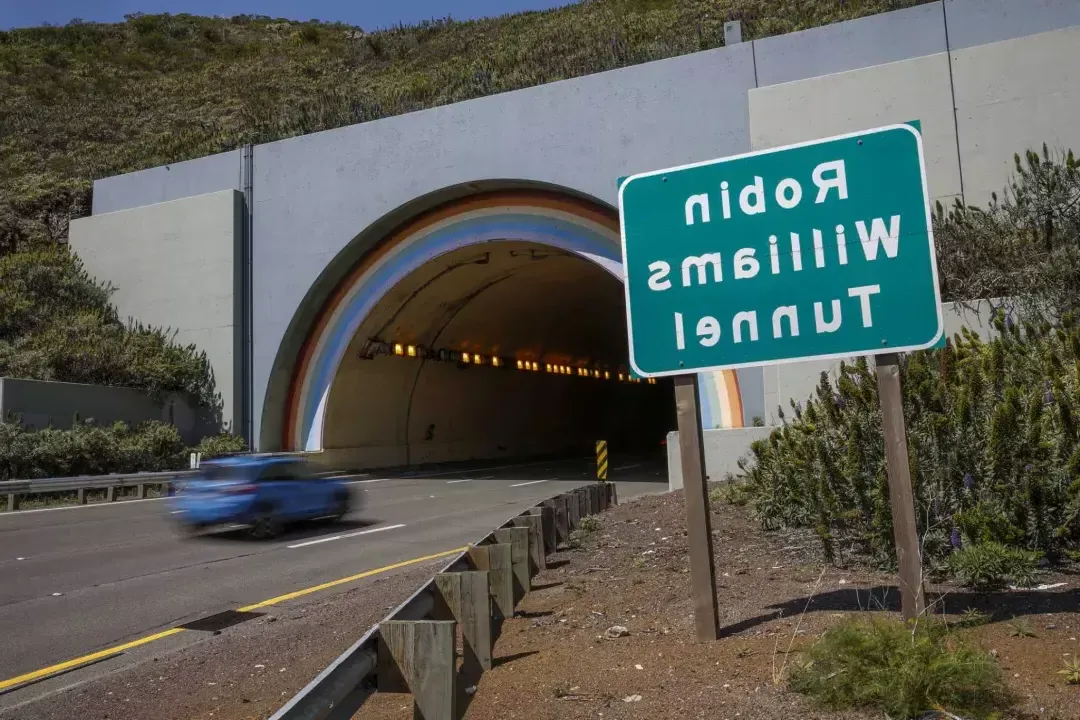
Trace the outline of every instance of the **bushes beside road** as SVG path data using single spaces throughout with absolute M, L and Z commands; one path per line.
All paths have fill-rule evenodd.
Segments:
M 0 480 L 83 475 L 177 470 L 188 467 L 190 452 L 200 452 L 205 459 L 246 450 L 243 441 L 236 436 L 225 434 L 206 438 L 195 448 L 186 447 L 175 426 L 156 421 L 149 421 L 134 428 L 120 422 L 105 428 L 85 421 L 68 430 L 51 429 L 28 431 L 15 424 L 0 422 Z
M 1031 577 L 1037 560 L 1080 559 L 1080 329 L 1076 312 L 1080 289 L 1080 170 L 1071 153 L 1056 161 L 1045 151 L 1017 160 L 1017 179 L 1004 199 L 983 210 L 962 207 L 935 217 L 943 282 L 947 293 L 978 292 L 974 297 L 1020 296 L 996 311 L 997 338 L 985 343 L 969 332 L 952 339 L 945 349 L 909 354 L 901 366 L 912 478 L 923 554 L 930 567 L 948 571 L 982 587 Z M 835 381 L 823 373 L 817 392 L 803 404 L 792 403 L 793 417 L 764 440 L 755 442 L 739 493 L 746 495 L 764 527 L 813 527 L 830 559 L 862 553 L 885 565 L 895 561 L 877 382 L 865 359 L 843 367 Z

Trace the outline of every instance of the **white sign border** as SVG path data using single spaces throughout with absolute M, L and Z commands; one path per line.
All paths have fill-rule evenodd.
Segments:
M 765 149 L 704 161 L 630 175 L 621 183 L 618 193 L 618 202 L 621 249 L 623 261 L 622 275 L 624 287 L 628 344 L 629 365 L 633 372 L 643 378 L 654 378 L 800 363 L 827 360 L 845 359 L 865 355 L 877 355 L 885 353 L 905 353 L 929 349 L 937 345 L 944 333 L 944 322 L 931 209 L 922 137 L 921 132 L 910 124 L 897 123 L 870 129 Z M 632 181 L 639 179 L 691 169 L 721 164 L 732 161 L 827 143 L 847 139 L 868 136 L 895 130 L 906 130 L 914 136 L 917 144 L 926 221 L 938 327 L 933 339 L 926 343 L 911 346 L 883 347 L 880 352 L 854 351 L 701 367 L 655 372 L 645 372 L 638 367 L 635 357 L 628 271 L 623 193 Z

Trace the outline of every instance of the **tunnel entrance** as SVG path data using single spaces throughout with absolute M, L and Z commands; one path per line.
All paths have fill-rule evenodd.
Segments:
M 613 455 L 659 452 L 666 433 L 676 426 L 672 382 L 634 378 L 628 368 L 623 287 L 620 280 L 595 262 L 573 253 L 538 242 L 498 240 L 465 246 L 430 258 L 386 290 L 363 318 L 338 365 L 327 394 L 322 430 L 322 449 L 337 462 L 354 467 L 384 467 L 460 461 L 541 456 L 578 456 L 593 453 L 595 440 L 607 440 Z

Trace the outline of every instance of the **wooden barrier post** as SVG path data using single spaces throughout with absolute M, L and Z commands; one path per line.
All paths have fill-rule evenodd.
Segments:
M 464 670 L 469 677 L 478 677 L 480 672 L 492 670 L 492 616 L 489 572 L 485 571 L 466 571 L 468 572 L 440 573 L 434 579 L 438 593 L 434 617 L 439 620 L 453 619 L 461 626 L 464 640 Z
M 489 592 L 493 603 L 492 608 L 494 617 L 498 620 L 513 617 L 514 600 L 514 584 L 512 560 L 512 549 L 510 545 L 497 543 L 485 546 L 471 546 L 467 554 L 471 564 L 478 570 L 487 570 L 489 579 Z
M 529 548 L 531 531 L 527 528 L 519 527 L 497 529 L 495 533 L 498 543 L 509 544 L 511 549 L 511 561 L 515 582 L 513 604 L 514 608 L 531 588 L 531 582 Z M 512 617 L 512 613 L 506 617 Z
M 608 449 L 607 442 L 603 440 L 596 441 L 596 469 L 598 481 L 605 482 L 608 477 Z
M 543 504 L 537 506 L 531 509 L 531 512 L 540 516 L 544 539 L 544 554 L 551 554 L 556 552 L 558 543 L 555 522 L 555 507 L 554 500 L 544 500 Z
M 399 692 L 405 689 L 413 694 L 415 720 L 457 720 L 455 683 L 456 675 L 456 623 L 452 621 L 386 621 L 379 624 L 378 665 L 378 687 L 381 692 Z
M 560 495 L 554 498 L 555 508 L 556 548 L 560 544 L 564 544 L 569 541 L 570 529 L 570 522 L 567 504 L 567 499 L 565 495 Z
M 577 499 L 579 510 L 579 517 L 583 518 L 591 515 L 590 506 L 588 500 L 588 494 L 586 488 L 580 488 L 574 491 Z
M 898 356 L 894 352 L 876 355 L 876 374 L 882 415 L 894 539 L 898 558 L 902 607 L 902 616 L 909 621 L 917 618 L 925 612 L 925 598 L 920 548 L 917 530 L 913 491 L 911 481 Z
M 543 535 L 540 516 L 530 514 L 514 518 L 513 522 L 516 527 L 523 527 L 529 530 L 530 535 L 529 544 L 530 572 L 530 578 L 534 576 L 539 572 L 546 569 L 546 560 L 543 548 Z
M 581 519 L 581 508 L 579 500 L 579 495 L 576 491 L 572 491 L 564 495 L 567 507 L 570 533 L 577 529 L 580 525 Z

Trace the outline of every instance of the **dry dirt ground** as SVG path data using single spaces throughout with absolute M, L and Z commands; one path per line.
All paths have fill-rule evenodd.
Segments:
M 762 534 L 742 509 L 720 504 L 712 513 L 722 640 L 707 644 L 695 643 L 682 493 L 641 498 L 603 514 L 581 548 L 557 554 L 534 583 L 538 587 L 521 602 L 519 617 L 507 622 L 495 648 L 495 669 L 484 675 L 465 715 L 466 720 L 628 719 L 809 720 L 816 718 L 879 718 L 879 713 L 826 713 L 784 689 L 785 668 L 795 660 L 797 648 L 819 637 L 830 624 L 851 613 L 898 613 L 898 594 L 890 574 L 855 568 L 828 567 L 819 560 L 817 539 L 805 533 Z M 1046 574 L 1039 582 L 1068 584 L 1053 591 L 976 594 L 947 586 L 931 586 L 930 599 L 954 621 L 970 606 L 991 614 L 991 623 L 964 632 L 972 641 L 997 654 L 1010 685 L 1019 698 L 1011 718 L 1080 719 L 1080 686 L 1066 686 L 1059 674 L 1063 660 L 1080 653 L 1080 573 Z M 410 695 L 374 695 L 355 717 L 373 720 L 412 719 Z M 1014 637 L 1008 624 L 1019 616 L 1025 617 L 1036 637 Z M 630 633 L 617 639 L 604 639 L 605 631 L 620 624 Z

